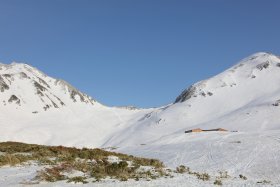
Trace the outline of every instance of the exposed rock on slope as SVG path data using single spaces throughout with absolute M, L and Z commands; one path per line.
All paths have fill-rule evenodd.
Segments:
M 26 64 L 13 63 L 9 65 L 0 64 L 0 100 L 7 105 L 7 104 L 11 103 L 15 103 L 22 107 L 17 108 L 19 109 L 33 111 L 39 111 L 53 109 L 57 109 L 63 107 L 67 105 L 72 105 L 76 103 L 93 105 L 97 102 L 92 99 L 92 98 L 81 92 L 76 89 L 68 83 L 66 81 L 54 79 L 47 76 L 43 73 L 36 69 Z

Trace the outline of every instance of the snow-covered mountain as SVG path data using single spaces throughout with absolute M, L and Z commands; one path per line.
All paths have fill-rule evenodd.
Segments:
M 75 103 L 84 104 L 94 105 L 96 102 L 88 96 L 82 93 L 76 89 L 68 83 L 62 80 L 52 79 L 54 78 L 49 77 L 40 71 L 26 64 L 17 63 L 13 63 L 8 65 L 4 64 L 0 64 L 0 77 L 1 105 L 8 107 L 11 106 L 11 107 L 19 110 L 30 111 L 36 113 L 49 110 L 53 108 L 60 108 L 75 104 Z
M 280 57 L 267 53 L 256 53 L 240 61 L 239 63 L 218 75 L 206 80 L 201 81 L 193 85 L 184 91 L 176 98 L 175 102 L 163 107 L 151 109 L 136 109 L 129 107 L 110 107 L 104 106 L 78 90 L 65 81 L 51 78 L 35 68 L 25 64 L 13 63 L 9 65 L 0 64 L 0 121 L 2 128 L 0 135 L 0 141 L 11 140 L 52 144 L 62 144 L 84 146 L 114 146 L 139 144 L 154 140 L 175 133 L 181 133 L 190 128 L 214 128 L 221 127 L 230 130 L 255 132 L 276 129 L 280 129 L 278 117 L 280 113 L 280 72 Z
M 26 64 L 18 63 L 13 63 L 8 65 L 4 64 L 0 64 L 0 121 L 1 126 L 0 137 L 0 141 L 4 141 L 11 140 L 16 141 L 35 142 L 43 144 L 54 144 L 100 146 L 109 139 L 112 133 L 123 127 L 123 123 L 127 122 L 131 118 L 137 113 L 141 112 L 131 107 L 110 107 L 104 106 L 78 90 L 65 81 L 52 78 L 33 67 Z
M 278 116 L 280 116 L 280 84 L 280 57 L 266 53 L 256 53 L 242 60 L 236 65 L 213 77 L 199 82 L 193 85 L 184 91 L 176 99 L 174 103 L 154 110 L 142 117 L 135 123 L 131 124 L 128 129 L 125 129 L 112 139 L 111 144 L 120 145 L 120 144 L 127 145 L 127 139 L 130 139 L 129 144 L 133 144 L 149 142 L 171 134 L 182 133 L 187 129 L 198 128 L 202 128 L 206 129 L 213 128 L 224 128 L 233 131 L 256 132 L 280 129 L 280 122 Z
M 267 53 L 256 53 L 242 60 L 237 64 L 223 72 L 206 80 L 201 81 L 191 86 L 185 90 L 169 105 L 157 108 L 143 109 L 137 109 L 133 107 L 108 107 L 103 105 L 76 89 L 67 82 L 49 77 L 35 68 L 25 64 L 13 63 L 9 65 L 0 64 L 0 141 L 18 141 L 30 143 L 71 146 L 106 147 L 113 147 L 122 152 L 142 156 L 159 158 L 165 162 L 168 166 L 175 167 L 180 164 L 184 164 L 201 171 L 217 172 L 219 170 L 227 170 L 233 175 L 244 174 L 257 180 L 261 177 L 280 183 L 279 175 L 273 175 L 280 172 L 280 167 L 278 167 L 280 147 L 280 57 Z M 219 127 L 238 132 L 231 132 L 223 133 L 215 132 L 192 134 L 184 134 L 185 129 L 201 128 L 206 129 Z M 237 144 L 233 142 L 242 142 Z

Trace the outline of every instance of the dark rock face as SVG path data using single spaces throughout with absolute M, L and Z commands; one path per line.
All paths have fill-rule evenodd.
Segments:
M 5 78 L 10 78 L 13 77 L 9 74 L 4 74 L 1 76 L 7 77 Z
M 181 95 L 180 95 L 176 98 L 175 103 L 183 102 L 189 99 L 194 96 L 196 92 L 196 87 L 194 86 L 192 86 L 190 87 L 181 93 Z
M 5 82 L 2 76 L 0 76 L 0 91 L 3 92 L 4 92 L 4 91 L 9 89 L 9 87 Z
M 43 107 L 46 112 L 50 107 L 49 105 L 48 105 L 46 105 Z
M 81 102 L 85 102 L 85 99 L 82 94 L 75 90 L 72 90 L 71 93 L 71 98 L 75 103 L 76 101 L 75 95 L 76 96 L 77 94 L 80 98 Z
M 89 103 L 93 105 L 94 105 L 95 100 L 92 99 L 87 95 L 81 92 L 75 88 L 67 82 L 63 80 L 56 80 L 56 83 L 54 84 L 62 86 L 63 89 L 65 89 L 65 93 L 69 92 L 70 98 L 74 101 L 72 102 L 77 102 L 77 100 L 79 100 L 84 103 Z
M 46 88 L 37 82 L 35 80 L 34 85 L 37 90 L 37 91 L 41 91 L 42 92 L 46 90 Z
M 211 92 L 207 92 L 208 97 L 209 96 L 212 96 L 214 94 Z
M 269 67 L 270 63 L 267 61 L 265 62 L 260 64 L 256 66 L 260 71 L 264 69 L 267 69 Z
M 61 99 L 54 95 L 53 96 L 60 102 L 61 106 L 65 106 L 65 104 L 64 101 L 63 103 Z
M 59 108 L 57 104 L 47 95 L 45 95 L 51 102 L 53 107 L 55 108 Z M 50 107 L 51 107 L 51 106 L 50 105 Z
M 143 117 L 138 120 L 138 121 L 142 121 L 151 117 L 153 113 L 154 112 L 150 112 L 150 113 L 145 114 Z
M 176 99 L 174 103 L 184 102 L 184 101 L 188 100 L 193 97 L 201 96 L 205 97 L 214 95 L 213 94 L 213 93 L 208 91 L 208 92 L 203 91 L 200 87 L 199 89 L 195 86 L 193 85 L 181 93 L 181 95 L 179 95 Z
M 94 104 L 92 99 L 90 99 L 87 95 L 82 93 L 76 89 L 72 87 L 68 87 L 70 94 L 70 96 L 73 101 L 73 102 L 77 102 L 76 97 L 77 96 L 79 97 L 81 102 Z
M 280 104 L 280 100 L 277 100 L 276 102 L 271 105 L 275 106 L 279 106 Z
M 47 110 L 57 108 L 61 108 L 72 102 L 77 103 L 81 102 L 84 103 L 94 105 L 95 101 L 89 96 L 81 92 L 68 83 L 62 80 L 54 79 L 49 77 L 37 69 L 25 64 L 19 64 L 18 63 L 5 65 L 6 64 L 0 64 L 0 70 L 2 70 L 0 76 L 0 93 L 4 91 L 4 98 L 1 104 L 5 106 L 9 104 L 17 104 L 23 108 L 27 105 L 33 101 L 25 100 L 25 97 L 29 97 L 34 95 L 34 101 L 39 102 L 37 108 L 33 108 L 31 112 L 37 112 L 41 110 Z M 28 90 L 20 85 L 22 82 L 26 82 L 24 84 L 29 85 Z M 12 68 L 17 67 L 16 70 Z M 26 95 L 25 93 L 31 93 Z M 29 89 L 31 87 L 34 89 Z M 17 106 L 14 107 L 18 108 Z
M 15 102 L 15 103 L 19 105 L 20 104 L 20 100 L 17 96 L 13 95 L 9 98 L 8 102 L 11 103 Z
M 22 72 L 20 72 L 20 77 L 23 78 L 29 78 L 29 79 L 31 78 L 27 76 L 26 73 Z
M 47 84 L 47 82 L 42 79 L 38 77 L 36 78 L 38 78 L 40 83 L 44 85 L 48 88 L 50 88 L 49 84 Z

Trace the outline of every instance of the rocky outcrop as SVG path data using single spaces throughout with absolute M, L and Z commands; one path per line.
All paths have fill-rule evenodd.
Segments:
M 9 98 L 8 102 L 11 103 L 15 103 L 19 105 L 20 105 L 20 100 L 17 96 L 13 95 Z

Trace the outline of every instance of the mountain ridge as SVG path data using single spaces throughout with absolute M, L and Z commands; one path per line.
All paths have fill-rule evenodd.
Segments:
M 89 96 L 79 91 L 66 81 L 50 77 L 45 74 L 37 69 L 29 65 L 22 63 L 16 63 L 14 62 L 10 64 L 0 64 L 0 85 L 1 91 L 4 95 L 4 92 L 10 92 L 10 99 L 7 98 L 2 101 L 6 103 L 11 99 L 17 101 L 18 106 L 21 106 L 25 104 L 29 104 L 26 97 L 33 97 L 33 99 L 36 99 L 37 104 L 39 103 L 44 106 L 37 107 L 32 110 L 41 110 L 42 108 L 46 111 L 52 108 L 58 108 L 63 107 L 67 104 L 72 104 L 69 99 L 63 98 L 63 94 L 69 96 L 73 103 L 80 102 L 93 105 L 97 102 Z M 23 89 L 24 86 L 28 87 L 28 89 Z M 34 105 L 30 98 L 29 102 Z M 26 93 L 29 92 L 30 96 Z M 23 83 L 23 86 L 19 85 Z
M 26 75 L 26 71 L 31 73 L 33 76 L 32 78 L 36 81 L 34 86 L 39 89 L 38 94 L 42 95 L 42 91 L 44 91 L 50 88 L 47 82 L 54 82 L 54 86 L 58 85 L 70 92 L 70 96 L 73 101 L 76 102 L 79 100 L 82 102 L 93 104 L 97 102 L 90 96 L 81 92 L 77 89 L 67 82 L 61 79 L 57 79 L 50 77 L 38 69 L 27 64 L 23 63 L 12 62 L 11 64 L 6 64 L 0 63 L 0 91 L 4 92 L 9 86 L 5 80 L 11 83 L 11 80 L 7 80 L 10 76 L 15 76 L 15 74 L 20 74 L 21 78 L 29 78 L 31 77 Z M 204 97 L 213 95 L 212 91 L 203 91 L 203 87 L 204 88 L 207 81 L 228 72 L 234 72 L 245 64 L 256 63 L 256 59 L 268 58 L 269 59 L 275 59 L 279 60 L 280 57 L 267 52 L 259 52 L 242 59 L 240 62 L 221 73 L 208 79 L 203 80 L 196 83 L 192 85 L 186 89 L 175 99 L 174 103 L 183 102 L 193 97 L 197 97 L 199 95 Z M 263 64 L 259 63 L 259 59 L 256 66 L 260 71 L 267 68 L 271 63 L 264 61 Z M 63 102 L 55 101 L 59 103 L 52 104 L 54 103 L 52 102 L 48 105 L 55 108 L 59 106 L 64 106 Z M 135 108 L 130 106 L 115 106 L 117 107 L 126 108 L 124 107 L 131 108 Z M 229 86 L 235 86 L 236 83 L 232 82 Z M 227 86 L 227 83 L 223 82 L 221 86 Z M 280 68 L 280 61 L 275 65 Z M 255 78 L 255 74 L 252 74 L 251 77 Z M 49 79 L 46 81 L 43 79 L 45 78 Z M 76 98 L 77 95 L 80 98 Z M 155 108 L 160 108 L 159 106 Z M 36 78 L 39 80 L 35 80 Z M 13 94 L 12 95 L 17 95 Z
M 211 96 L 214 94 L 210 91 L 206 92 L 201 91 L 204 86 L 204 84 L 211 79 L 215 78 L 217 77 L 221 79 L 220 81 L 222 82 L 221 87 L 227 86 L 227 83 L 222 80 L 221 76 L 227 77 L 223 74 L 233 73 L 243 66 L 246 65 L 253 66 L 250 68 L 253 72 L 254 69 L 258 69 L 260 72 L 261 70 L 269 68 L 270 65 L 274 65 L 274 67 L 280 67 L 280 57 L 276 56 L 271 53 L 263 52 L 259 52 L 251 55 L 250 56 L 243 59 L 238 63 L 229 68 L 223 72 L 219 74 L 208 79 L 203 80 L 196 83 L 192 85 L 188 88 L 183 91 L 176 99 L 174 103 L 183 102 L 189 99 L 194 96 L 201 95 L 205 97 L 206 95 Z M 234 82 L 230 83 L 231 87 L 237 85 L 235 84 L 237 83 Z M 252 71 L 251 75 L 251 78 L 256 78 Z M 194 94 L 196 93 L 197 95 Z
M 280 97 L 280 57 L 266 53 L 257 53 L 242 60 L 234 66 L 215 76 L 192 85 L 193 91 L 188 90 L 179 95 L 175 102 L 158 108 L 138 109 L 131 107 L 108 107 L 97 102 L 63 81 L 49 77 L 36 70 L 32 73 L 26 64 L 1 66 L 0 73 L 0 94 L 0 123 L 5 124 L 0 135 L 0 141 L 23 141 L 29 143 L 36 143 L 56 145 L 63 144 L 70 146 L 85 146 L 94 147 L 127 146 L 143 144 L 154 141 L 172 134 L 183 133 L 186 129 L 197 128 L 224 128 L 228 130 L 250 132 L 280 129 L 278 118 L 280 111 L 279 103 Z

